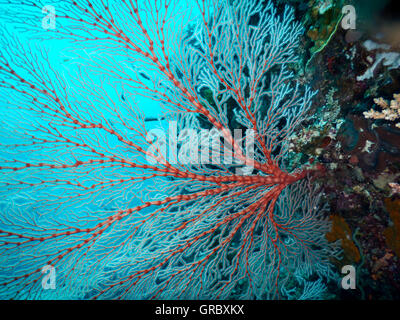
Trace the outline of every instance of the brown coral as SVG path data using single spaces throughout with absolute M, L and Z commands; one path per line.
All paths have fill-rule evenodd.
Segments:
M 352 232 L 349 226 L 343 217 L 336 215 L 331 215 L 330 219 L 332 222 L 332 228 L 330 232 L 326 234 L 326 237 L 329 242 L 334 242 L 338 240 L 342 241 L 340 242 L 343 249 L 343 259 L 340 263 L 347 264 L 358 263 L 360 260 L 360 252 L 355 244 L 352 239 Z
M 392 200 L 388 197 L 385 201 L 386 208 L 388 211 L 393 224 L 389 226 L 389 227 L 385 229 L 384 234 L 387 246 L 399 257 L 400 257 L 400 199 Z

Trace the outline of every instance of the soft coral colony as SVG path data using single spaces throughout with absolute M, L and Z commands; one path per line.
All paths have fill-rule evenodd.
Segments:
M 279 15 L 272 3 L 264 4 L 260 1 L 190 1 L 183 3 L 188 12 L 200 12 L 198 19 L 190 21 L 178 12 L 183 6 L 173 1 L 122 1 L 107 5 L 102 1 L 63 1 L 57 4 L 57 28 L 45 36 L 70 38 L 83 46 L 102 48 L 105 53 L 99 62 L 93 58 L 86 60 L 75 82 L 54 70 L 43 52 L 36 53 L 14 38 L 8 37 L 8 45 L 2 48 L 0 65 L 2 94 L 6 101 L 7 132 L 3 134 L 1 173 L 1 191 L 10 200 L 2 207 L 0 229 L 1 252 L 0 293 L 3 298 L 252 298 L 320 298 L 325 288 L 324 281 L 333 278 L 329 258 L 337 249 L 324 238 L 330 226 L 324 216 L 318 193 L 306 177 L 319 168 L 310 166 L 287 172 L 283 163 L 288 151 L 288 139 L 307 116 L 315 92 L 296 83 L 287 66 L 297 61 L 295 52 L 303 27 L 294 21 L 293 11 L 288 7 Z M 167 109 L 167 119 L 177 124 L 177 132 L 199 132 L 211 127 L 221 135 L 216 144 L 231 146 L 234 164 L 218 163 L 211 164 L 170 161 L 161 150 L 164 142 L 149 134 L 135 101 L 136 97 L 146 97 L 159 102 Z M 243 141 L 232 134 L 232 109 L 239 128 L 253 130 L 255 143 L 252 158 L 244 151 Z M 42 290 L 42 269 L 45 265 L 54 266 L 57 275 L 56 290 Z M 30 12 L 41 12 L 42 3 L 28 4 Z M 151 71 L 152 79 L 144 79 L 138 69 Z M 101 76 L 101 83 L 89 80 L 94 71 Z

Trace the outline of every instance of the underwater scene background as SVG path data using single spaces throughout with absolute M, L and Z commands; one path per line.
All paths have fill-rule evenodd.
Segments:
M 400 19 L 394 1 L 328 0 L 136 0 L 0 1 L 0 299 L 328 299 L 392 300 L 400 298 Z

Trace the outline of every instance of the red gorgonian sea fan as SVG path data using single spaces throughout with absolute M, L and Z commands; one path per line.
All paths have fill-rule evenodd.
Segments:
M 55 3 L 57 27 L 42 36 L 68 38 L 83 49 L 97 48 L 101 54 L 79 59 L 79 68 L 70 76 L 53 69 L 40 45 L 38 51 L 26 47 L 14 37 L 8 37 L 0 58 L 0 84 L 2 96 L 1 191 L 6 200 L 1 204 L 0 229 L 1 261 L 0 278 L 2 298 L 247 298 L 319 298 L 324 288 L 323 279 L 332 278 L 328 257 L 335 249 L 324 239 L 329 226 L 318 203 L 318 195 L 305 178 L 312 167 L 286 172 L 283 161 L 288 152 L 288 139 L 305 117 L 315 93 L 295 83 L 287 65 L 297 61 L 295 52 L 302 30 L 288 7 L 279 15 L 271 4 L 258 1 L 193 1 L 153 0 L 105 2 L 80 0 Z M 158 128 L 148 131 L 141 110 L 144 98 L 153 99 L 164 106 L 166 113 Z M 27 18 L 42 12 L 42 3 L 21 1 L 15 4 Z M 43 283 L 43 270 L 53 270 L 56 275 L 55 287 L 49 291 Z

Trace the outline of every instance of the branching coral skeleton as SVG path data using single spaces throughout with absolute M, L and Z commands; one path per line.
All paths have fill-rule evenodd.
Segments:
M 369 111 L 363 113 L 365 117 L 365 118 L 380 119 L 384 119 L 390 121 L 395 121 L 399 119 L 400 119 L 400 94 L 394 94 L 393 96 L 393 100 L 390 101 L 390 105 L 382 98 L 375 98 L 374 100 L 375 104 L 376 104 L 382 108 L 382 111 L 377 111 L 373 109 Z M 400 128 L 400 123 L 396 123 L 396 127 Z
M 71 39 L 79 45 L 102 48 L 105 53 L 100 61 L 90 57 L 74 81 L 52 69 L 43 50 L 39 55 L 10 36 L 0 55 L 0 85 L 7 110 L 3 111 L 3 133 L 0 190 L 8 200 L 1 210 L 0 233 L 1 268 L 0 273 L 1 297 L 24 298 L 236 298 L 317 297 L 324 287 L 321 280 L 333 277 L 328 259 L 335 251 L 325 238 L 330 223 L 322 216 L 318 193 L 305 177 L 320 167 L 305 167 L 289 173 L 283 168 L 288 146 L 288 139 L 305 118 L 315 92 L 296 84 L 287 66 L 297 60 L 295 52 L 302 30 L 288 7 L 280 16 L 271 3 L 265 5 L 260 1 L 188 1 L 186 13 L 199 12 L 199 19 L 189 20 L 177 2 L 171 0 L 121 1 L 115 2 L 78 0 L 57 2 L 57 28 L 46 35 Z M 165 118 L 176 122 L 178 134 L 189 129 L 199 133 L 207 126 L 221 133 L 220 143 L 230 146 L 235 165 L 172 162 L 161 150 L 163 141 L 148 133 L 140 105 L 134 106 L 139 97 L 145 97 L 161 103 L 167 111 Z M 234 108 L 236 121 L 242 129 L 251 129 L 255 134 L 254 159 L 249 159 L 242 142 L 235 139 L 228 117 L 229 108 Z M 55 266 L 57 274 L 57 290 L 43 290 L 41 269 L 47 265 Z M 21 3 L 25 12 L 41 12 L 42 3 Z M 90 80 L 94 72 L 101 75 L 102 83 Z M 315 274 L 320 278 L 314 285 L 307 279 Z M 238 174 L 235 168 L 245 168 L 249 165 L 244 174 Z M 139 70 L 144 70 L 153 76 L 144 78 Z

